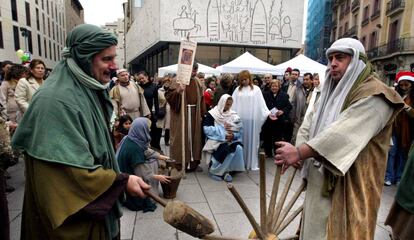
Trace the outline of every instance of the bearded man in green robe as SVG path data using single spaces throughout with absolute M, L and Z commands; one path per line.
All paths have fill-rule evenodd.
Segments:
M 47 80 L 34 96 L 30 105 L 12 139 L 13 147 L 24 150 L 26 181 L 21 228 L 21 239 L 120 239 L 119 219 L 122 215 L 120 201 L 125 190 L 132 195 L 144 197 L 143 190 L 150 188 L 139 177 L 119 172 L 109 132 L 109 124 L 113 110 L 106 85 L 110 80 L 110 73 L 117 69 L 115 61 L 117 37 L 96 26 L 85 24 L 77 27 L 67 35 L 66 46 L 62 53 L 63 60 L 59 62 Z

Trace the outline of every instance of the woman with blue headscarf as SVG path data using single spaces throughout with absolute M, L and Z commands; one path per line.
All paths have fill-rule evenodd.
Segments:
M 127 136 L 123 138 L 116 153 L 116 157 L 121 171 L 130 174 L 134 174 L 141 177 L 154 188 L 155 191 L 158 191 L 159 181 L 168 183 L 170 181 L 168 176 L 154 174 L 158 171 L 158 158 L 151 158 L 146 160 L 146 152 L 149 146 L 151 140 L 149 128 L 151 123 L 148 118 L 140 117 L 133 121 Z M 142 210 L 145 212 L 149 211 L 153 211 L 156 209 L 156 205 L 148 198 L 144 199 L 138 197 L 132 196 L 127 193 L 126 201 L 124 203 L 125 206 L 131 210 L 135 211 Z
M 68 35 L 65 48 L 62 52 L 63 58 L 56 66 L 46 82 L 36 92 L 12 140 L 13 147 L 24 150 L 26 182 L 21 225 L 21 239 L 118 239 L 120 234 L 119 219 L 122 215 L 120 201 L 125 190 L 131 195 L 146 196 L 141 189 L 150 189 L 140 177 L 119 172 L 109 131 L 109 125 L 113 110 L 106 85 L 110 80 L 111 72 L 117 69 L 115 62 L 117 40 L 116 36 L 94 25 L 84 24 L 76 27 Z

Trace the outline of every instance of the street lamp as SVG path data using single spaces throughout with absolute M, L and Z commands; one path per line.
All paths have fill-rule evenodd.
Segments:
M 25 51 L 28 51 L 28 44 L 29 30 L 24 27 L 20 27 L 20 29 L 22 37 L 26 38 L 25 39 Z

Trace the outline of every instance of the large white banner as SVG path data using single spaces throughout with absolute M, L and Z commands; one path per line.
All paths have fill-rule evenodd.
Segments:
M 303 22 L 304 0 L 177 0 L 172 3 L 171 1 L 161 1 L 161 20 L 161 29 L 160 36 L 163 41 L 177 41 L 188 34 L 199 43 L 219 43 L 235 45 L 267 46 L 274 47 L 301 48 Z

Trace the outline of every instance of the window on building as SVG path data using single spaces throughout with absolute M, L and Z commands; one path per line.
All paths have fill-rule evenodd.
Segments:
M 221 47 L 221 54 L 220 65 L 231 61 L 238 57 L 244 53 L 244 48 L 238 47 Z
M 2 26 L 2 22 L 0 22 L 0 48 L 4 49 L 3 35 Z
M 53 55 L 53 60 L 56 61 L 56 51 L 55 44 L 53 41 L 52 45 Z
M 204 64 L 211 67 L 211 66 L 215 64 L 219 64 L 220 54 L 220 48 L 217 46 L 203 46 L 199 45 L 201 46 L 197 46 L 196 57 L 196 59 L 203 59 L 203 64 Z
M 290 52 L 289 50 L 285 50 L 269 49 L 269 58 L 268 62 L 273 65 L 275 65 L 286 61 L 290 59 Z
M 173 64 L 177 63 L 179 50 L 179 45 L 177 44 L 169 44 L 169 63 L 175 63 Z
M 53 56 L 52 53 L 52 49 L 51 40 L 49 40 L 49 58 L 51 61 Z
M 338 38 L 342 37 L 343 33 L 343 28 L 341 27 L 343 26 L 339 27 Z
M 26 22 L 27 26 L 31 26 L 31 20 L 30 7 L 30 3 L 26 2 L 25 3 L 25 8 L 26 18 Z
M 32 31 L 28 30 L 27 31 L 27 43 L 29 50 L 29 52 L 33 53 L 33 42 L 32 35 Z M 26 42 L 26 39 L 25 40 Z
M 332 30 L 332 34 L 331 41 L 332 43 L 335 39 L 336 41 L 336 28 Z
M 344 31 L 345 32 L 347 32 L 349 30 L 349 26 L 348 22 L 345 22 Z
M 247 48 L 244 50 L 248 51 L 257 58 L 261 59 L 263 61 L 267 62 L 268 60 L 268 52 L 267 48 Z
M 37 38 L 38 48 L 38 55 L 41 56 L 42 56 L 42 49 L 41 42 L 41 38 L 40 34 L 37 34 Z
M 55 16 L 54 14 L 55 18 L 56 23 L 58 20 L 58 18 L 57 7 L 55 3 L 54 9 L 55 11 Z
M 46 34 L 46 27 L 45 23 L 46 25 L 45 19 L 45 15 L 46 14 L 42 13 L 42 21 L 43 25 L 42 23 L 43 27 L 43 33 Z
M 17 21 L 18 21 L 17 5 L 16 0 L 11 0 L 11 6 L 12 20 Z
M 13 26 L 13 31 L 14 43 L 14 47 L 16 51 L 20 49 L 20 45 L 19 30 L 17 26 Z
M 47 12 L 48 16 L 50 14 L 49 9 L 49 0 L 46 0 Z
M 46 37 L 44 37 L 44 51 L 45 55 L 44 53 L 45 58 L 47 58 L 48 54 L 46 41 Z
M 396 20 L 392 22 L 389 27 L 389 34 L 388 42 L 395 42 L 399 37 L 399 20 Z
M 355 14 L 353 18 L 353 26 L 356 26 L 358 23 L 358 14 Z
M 41 5 L 43 11 L 44 9 L 44 0 L 41 0 Z
M 38 0 L 35 0 L 35 4 L 38 4 Z
M 50 23 L 50 18 L 49 17 L 47 18 L 48 22 L 48 36 L 51 37 Z
M 377 32 L 375 31 L 371 33 L 370 40 L 369 49 L 373 49 L 373 48 L 377 47 Z
M 39 10 L 37 7 L 35 11 L 36 11 L 36 27 L 39 32 L 40 30 L 40 21 L 39 14 Z
M 53 0 L 51 3 L 51 11 L 52 19 L 55 19 L 54 11 Z
M 163 55 L 162 53 L 163 61 L 162 59 L 163 66 L 167 66 L 171 64 L 168 62 L 168 48 L 163 50 Z
M 33 53 L 33 45 L 32 36 L 32 32 L 29 30 L 27 30 L 28 35 L 27 36 L 28 49 L 29 52 L 32 53 Z M 26 40 L 25 38 L 25 42 Z
M 366 43 L 366 36 L 363 36 L 361 40 L 362 45 L 363 43 L 364 48 L 367 48 Z
M 378 11 L 380 10 L 380 0 L 374 0 L 373 9 L 373 14 Z
M 369 18 L 369 5 L 368 5 L 364 8 L 363 17 L 363 21 L 370 19 Z

